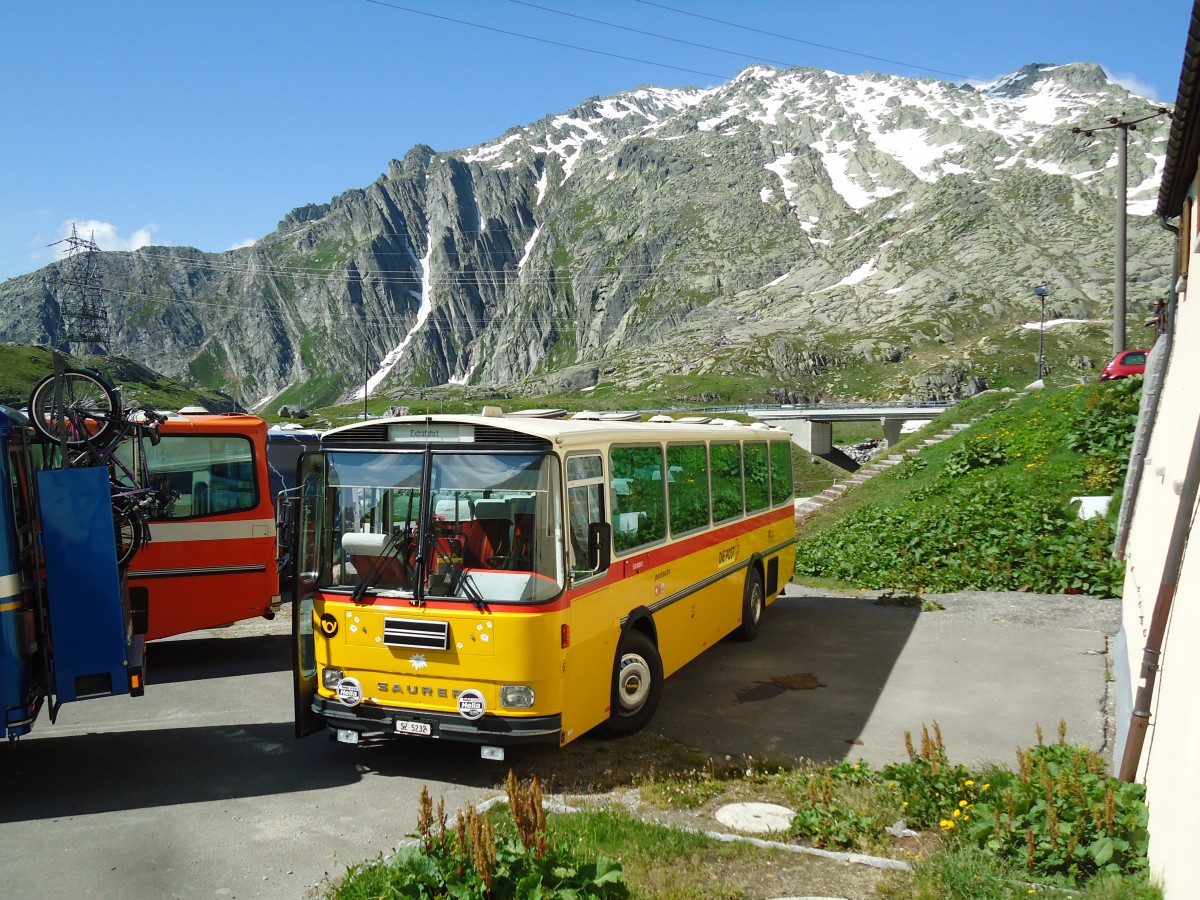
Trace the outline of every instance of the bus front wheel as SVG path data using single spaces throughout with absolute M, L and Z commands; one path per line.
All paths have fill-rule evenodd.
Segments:
M 620 737 L 638 732 L 652 719 L 661 698 L 663 685 L 662 662 L 655 645 L 647 636 L 636 630 L 629 630 L 620 640 L 614 665 L 610 717 L 600 727 L 601 732 L 607 737 Z
M 759 632 L 765 605 L 765 596 L 761 575 L 756 568 L 751 567 L 747 575 L 744 591 L 741 623 L 734 633 L 736 639 L 744 641 L 753 640 Z

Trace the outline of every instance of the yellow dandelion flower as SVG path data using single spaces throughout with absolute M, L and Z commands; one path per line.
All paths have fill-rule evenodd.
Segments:
M 957 809 L 956 809 L 952 812 L 953 817 L 957 818 L 961 816 L 962 815 L 961 810 Z
M 964 785 L 969 787 L 974 785 L 975 783 L 972 779 L 968 779 L 964 781 Z
M 990 789 L 990 783 L 986 783 L 982 785 L 981 790 L 986 791 Z
M 969 802 L 964 799 L 959 801 L 959 806 L 962 807 L 967 807 Z

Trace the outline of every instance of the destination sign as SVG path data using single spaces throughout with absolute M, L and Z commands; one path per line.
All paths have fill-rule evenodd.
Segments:
M 388 439 L 392 442 L 467 443 L 472 442 L 474 438 L 473 426 L 454 423 L 439 423 L 414 422 L 392 424 L 388 426 Z

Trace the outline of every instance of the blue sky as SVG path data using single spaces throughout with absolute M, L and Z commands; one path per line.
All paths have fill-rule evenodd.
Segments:
M 0 280 L 45 266 L 73 220 L 104 249 L 130 249 L 150 242 L 220 251 L 266 236 L 290 209 L 367 185 L 418 142 L 444 151 L 470 146 L 589 98 L 647 85 L 714 87 L 754 62 L 824 68 L 848 74 L 875 71 L 918 77 L 987 81 L 1032 62 L 1096 62 L 1125 85 L 1170 105 L 1175 99 L 1191 7 L 1189 0 L 808 0 L 236 0 L 94 0 L 59 3 L 7 0 L 0 11 Z

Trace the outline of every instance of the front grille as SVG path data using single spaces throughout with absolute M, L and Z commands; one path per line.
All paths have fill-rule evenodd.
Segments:
M 514 448 L 542 450 L 550 448 L 550 443 L 544 439 L 514 431 L 488 425 L 476 425 L 474 429 L 474 439 L 476 444 L 503 444 Z
M 372 423 L 360 426 L 342 433 L 331 433 L 322 437 L 322 446 L 342 444 L 382 443 L 387 442 L 388 436 L 387 425 L 382 423 Z
M 494 426 L 475 424 L 474 429 L 474 444 L 505 445 L 506 449 L 535 450 L 540 451 L 550 448 L 550 442 L 541 438 Z M 390 442 L 388 432 L 389 426 L 387 422 L 364 424 L 343 432 L 327 433 L 322 439 L 322 447 L 332 447 L 342 445 L 362 445 L 400 443 L 423 445 L 421 440 L 412 440 L 405 442 Z M 467 448 L 470 444 L 441 444 L 439 450 L 452 446 L 456 449 Z
M 447 650 L 449 631 L 448 622 L 440 621 L 385 618 L 384 624 L 383 643 L 389 646 L 439 650 Z

